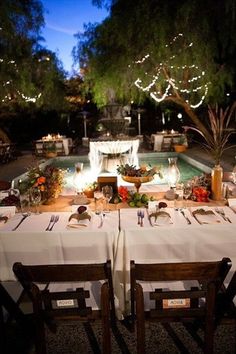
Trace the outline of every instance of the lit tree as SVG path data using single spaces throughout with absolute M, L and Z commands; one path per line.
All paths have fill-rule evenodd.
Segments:
M 64 73 L 62 67 L 55 54 L 43 48 L 38 41 L 43 40 L 40 36 L 40 29 L 44 24 L 42 3 L 38 0 L 4 0 L 0 5 L 0 113 L 6 111 L 11 111 L 20 106 L 25 108 L 34 104 L 35 108 L 40 107 L 55 109 L 63 104 L 63 87 Z
M 170 101 L 182 106 L 187 114 L 197 124 L 199 120 L 195 112 L 196 106 L 204 98 L 207 103 L 224 102 L 226 89 L 234 87 L 235 69 L 234 59 L 236 52 L 236 39 L 234 35 L 236 28 L 236 5 L 234 0 L 206 0 L 178 1 L 137 0 L 134 5 L 133 0 L 115 0 L 110 2 L 110 15 L 101 25 L 86 25 L 84 36 L 78 35 L 78 46 L 74 52 L 76 60 L 80 60 L 81 66 L 86 69 L 85 82 L 94 95 L 95 101 L 100 105 L 105 104 L 107 99 L 106 92 L 111 87 L 116 93 L 116 99 L 122 101 L 132 100 L 139 104 L 147 98 L 147 90 L 137 90 L 137 85 L 145 88 L 155 81 L 150 91 L 155 100 Z M 149 54 L 148 58 L 142 63 L 133 66 L 135 60 L 140 60 Z M 106 4 L 110 1 L 94 0 L 99 5 Z M 172 45 L 168 45 L 175 36 L 179 39 Z M 197 76 L 202 76 L 197 81 L 190 82 Z M 184 37 L 179 37 L 177 33 L 183 33 Z M 169 84 L 168 94 L 164 95 Z M 153 79 L 158 74 L 158 80 Z

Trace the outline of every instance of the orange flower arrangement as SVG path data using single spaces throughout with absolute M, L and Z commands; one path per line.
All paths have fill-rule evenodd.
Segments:
M 62 190 L 63 185 L 64 181 L 64 177 L 65 171 L 61 169 L 48 165 L 43 171 L 37 166 L 30 169 L 27 174 L 28 178 L 20 183 L 19 188 L 21 192 L 25 192 L 27 190 L 31 188 L 38 188 L 42 193 L 42 199 L 46 201 L 46 200 L 54 198 L 58 196 Z

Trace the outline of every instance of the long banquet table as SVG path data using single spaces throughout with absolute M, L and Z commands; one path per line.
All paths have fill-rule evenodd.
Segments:
M 101 217 L 92 213 L 92 219 L 88 227 L 72 228 L 67 227 L 70 211 L 64 212 L 53 212 L 61 217 L 51 232 L 45 231 L 51 216 L 52 212 L 46 212 L 39 215 L 32 215 L 25 220 L 16 231 L 11 231 L 21 218 L 21 214 L 17 213 L 5 224 L 0 226 L 0 278 L 2 282 L 16 280 L 12 271 L 12 265 L 17 261 L 34 264 L 55 263 L 85 263 L 104 262 L 107 258 L 112 260 L 117 313 L 119 318 L 129 312 L 129 265 L 131 259 L 141 262 L 201 261 L 219 260 L 223 257 L 229 257 L 232 261 L 232 267 L 227 282 L 236 268 L 236 235 L 235 231 L 236 221 L 236 214 L 228 207 L 224 207 L 225 212 L 232 222 L 225 221 L 219 216 L 219 222 L 212 224 L 198 224 L 189 210 L 185 211 L 191 222 L 189 226 L 181 213 L 173 208 L 168 208 L 173 224 L 158 226 L 151 226 L 146 213 L 144 220 L 144 226 L 140 227 L 137 223 L 137 208 L 124 208 L 112 211 L 104 217 L 103 227 L 99 227 Z

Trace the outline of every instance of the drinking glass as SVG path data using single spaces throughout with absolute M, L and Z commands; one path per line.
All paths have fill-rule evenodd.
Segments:
M 185 207 L 187 207 L 187 200 L 190 196 L 192 193 L 192 183 L 188 181 L 184 183 L 183 190 L 183 196 L 185 203 Z
M 28 193 L 20 194 L 20 209 L 21 213 L 23 216 L 27 216 L 30 215 L 30 198 L 29 191 Z
M 184 207 L 183 206 L 183 184 L 181 183 L 182 184 L 177 184 L 175 190 L 175 196 L 174 205 L 176 209 Z
M 109 209 L 109 205 L 108 207 L 109 202 L 111 199 L 113 195 L 113 191 L 112 186 L 108 185 L 104 185 L 106 186 L 102 187 L 102 191 L 103 195 L 105 198 L 106 203 L 105 207 L 104 212 L 108 212 L 110 211 Z
M 99 209 L 99 205 L 99 200 L 100 202 L 103 197 L 103 192 L 101 191 L 94 191 L 94 196 L 95 208 L 95 212 L 96 214 L 100 214 L 102 210 L 101 204 Z
M 35 213 L 36 215 L 40 214 L 39 207 L 41 200 L 41 190 L 40 192 L 39 188 L 31 188 L 30 193 L 30 200 L 33 206 L 35 206 Z

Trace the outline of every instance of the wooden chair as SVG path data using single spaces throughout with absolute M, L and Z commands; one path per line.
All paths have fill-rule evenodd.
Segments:
M 33 314 L 35 322 L 35 338 L 36 354 L 46 353 L 46 342 L 44 324 L 48 325 L 49 329 L 55 332 L 56 328 L 56 320 L 75 319 L 85 322 L 89 327 L 89 332 L 91 332 L 90 322 L 96 319 L 101 319 L 103 332 L 102 347 L 103 353 L 111 353 L 110 331 L 110 327 L 115 325 L 115 314 L 114 299 L 111 270 L 111 261 L 105 263 L 97 264 L 77 264 L 55 265 L 23 265 L 17 262 L 13 266 L 13 271 L 25 290 L 32 302 L 33 306 Z M 105 280 L 101 287 L 100 302 L 99 310 L 94 310 L 86 305 L 86 301 L 90 296 L 90 292 L 81 287 L 74 290 L 64 291 L 51 291 L 51 282 L 55 284 L 69 282 L 100 282 Z M 100 351 L 94 335 L 89 338 L 95 349 Z M 46 285 L 40 290 L 42 284 Z
M 227 322 L 232 320 L 236 322 L 236 271 L 235 271 L 227 287 L 223 286 L 222 284 L 221 290 L 217 295 L 216 304 L 217 302 L 216 311 L 216 325 L 217 325 L 223 322 Z
M 0 281 L 0 352 L 3 353 L 7 353 L 6 340 L 5 322 L 3 309 L 5 309 L 9 315 L 11 319 L 13 319 L 22 327 L 20 328 L 25 327 L 27 333 L 28 327 L 29 329 L 29 324 L 26 317 L 21 310 L 18 305 L 13 299 L 4 287 Z
M 204 332 L 204 353 L 213 353 L 214 317 L 216 294 L 223 282 L 231 266 L 231 262 L 229 258 L 225 258 L 220 261 L 212 262 L 162 263 L 164 264 L 138 264 L 131 260 L 131 317 L 136 324 L 137 340 L 137 352 L 140 354 L 145 354 L 145 320 L 164 322 L 174 322 L 178 321 L 183 322 L 195 321 L 197 319 L 203 320 L 205 325 Z M 155 289 L 155 291 L 149 293 L 150 300 L 154 300 L 154 309 L 150 308 L 145 311 L 144 302 L 144 292 L 140 282 L 168 282 L 183 281 L 186 289 L 186 281 L 197 282 L 198 286 L 195 285 L 186 290 L 171 290 Z
M 44 152 L 44 149 L 43 142 L 39 142 L 35 141 L 33 143 L 33 148 L 35 156 L 43 156 Z
M 57 155 L 65 155 L 65 151 L 64 147 L 63 142 L 62 140 L 57 140 L 55 144 L 56 146 Z
M 163 137 L 162 145 L 161 147 L 161 151 L 171 151 L 172 149 L 172 138 L 170 137 Z

